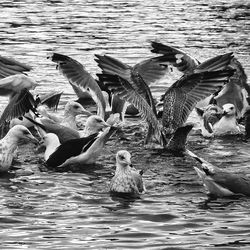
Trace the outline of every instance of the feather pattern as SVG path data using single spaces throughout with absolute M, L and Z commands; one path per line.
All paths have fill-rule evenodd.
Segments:
M 151 42 L 152 49 L 151 52 L 159 54 L 164 54 L 161 56 L 153 58 L 153 60 L 163 64 L 170 64 L 175 67 L 180 71 L 184 73 L 185 74 L 193 73 L 193 71 L 200 63 L 196 59 L 179 49 L 173 48 L 173 47 L 156 42 Z
M 51 55 L 51 60 L 56 63 L 57 63 L 57 67 L 62 74 L 69 80 L 70 84 L 74 84 L 80 87 L 89 92 L 93 99 L 96 103 L 98 108 L 98 115 L 100 115 L 103 119 L 105 115 L 105 108 L 106 106 L 105 101 L 100 88 L 96 81 L 95 80 L 91 75 L 92 74 L 88 73 L 83 65 L 77 61 L 67 56 L 61 54 L 55 53 L 53 53 L 52 57 Z
M 36 104 L 32 94 L 26 89 L 24 89 L 19 93 L 15 94 L 10 100 L 8 104 L 4 110 L 1 116 L 0 121 L 0 126 L 2 126 L 6 121 L 10 121 L 11 119 L 23 116 L 23 115 L 31 110 L 35 113 L 33 114 L 37 114 L 35 107 Z
M 223 71 L 218 71 L 198 73 L 190 75 L 186 75 L 182 77 L 179 81 L 175 82 L 167 91 L 164 96 L 164 107 L 162 120 L 163 124 L 166 134 L 173 134 L 178 127 L 182 126 L 197 103 L 199 101 L 203 99 L 213 93 L 227 82 L 229 77 L 234 73 L 234 70 L 221 70 Z
M 9 76 L 18 74 L 27 72 L 31 70 L 33 68 L 23 63 L 17 61 L 11 58 L 0 56 L 0 78 L 4 78 Z
M 161 130 L 157 119 L 152 109 L 148 103 L 133 87 L 128 81 L 118 76 L 111 75 L 105 74 L 100 74 L 99 77 L 111 91 L 118 95 L 121 99 L 125 100 L 130 103 L 131 103 L 138 109 L 143 120 L 147 121 L 148 124 L 153 128 L 155 136 L 158 141 L 161 141 Z

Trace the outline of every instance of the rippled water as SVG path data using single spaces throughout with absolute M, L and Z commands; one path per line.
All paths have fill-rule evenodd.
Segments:
M 95 166 L 84 168 L 81 172 L 61 173 L 38 171 L 38 166 L 42 166 L 42 154 L 34 154 L 31 144 L 29 150 L 21 151 L 15 165 L 24 165 L 28 170 L 26 175 L 5 176 L 0 178 L 0 249 L 173 249 L 250 249 L 250 223 L 249 214 L 250 202 L 248 198 L 207 200 L 206 194 L 192 167 L 196 164 L 192 159 L 173 157 L 144 147 L 138 120 L 129 118 L 124 133 L 128 140 L 123 140 L 116 137 L 107 143 L 103 154 Z M 33 66 L 32 76 L 39 82 L 38 92 L 47 93 L 51 88 L 65 90 L 58 111 L 62 113 L 63 106 L 68 99 L 74 98 L 72 89 L 57 71 L 54 64 L 45 58 L 48 53 L 54 51 L 64 53 L 82 62 L 90 72 L 94 73 L 98 71 L 93 54 L 107 53 L 131 65 L 150 56 L 150 40 L 157 40 L 182 48 L 202 61 L 217 54 L 233 51 L 244 67 L 248 76 L 250 72 L 249 55 L 250 50 L 249 33 L 249 1 L 204 0 L 198 1 L 173 0 L 143 1 L 133 1 L 116 0 L 108 1 L 52 0 L 42 1 L 2 0 L 1 4 L 0 32 L 1 46 L 1 55 L 13 57 Z M 236 139 L 206 140 L 197 136 L 189 136 L 189 148 L 212 163 L 230 171 L 250 173 L 249 164 L 250 160 L 248 144 Z M 135 166 L 146 170 L 144 178 L 146 183 L 147 193 L 137 200 L 124 200 L 110 197 L 107 189 L 114 170 L 115 154 L 118 149 L 128 149 L 132 154 L 132 159 Z M 6 104 L 7 100 L 2 97 L 0 101 L 2 107 Z M 35 174 L 27 175 L 31 169 Z

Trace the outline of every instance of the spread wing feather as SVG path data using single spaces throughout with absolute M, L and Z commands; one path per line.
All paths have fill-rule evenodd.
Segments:
M 17 74 L 24 73 L 31 70 L 33 68 L 23 63 L 17 61 L 11 58 L 0 56 L 0 78 L 4 78 L 8 76 Z
M 200 64 L 197 60 L 181 50 L 172 47 L 161 43 L 155 42 L 151 42 L 152 49 L 151 52 L 159 54 L 163 54 L 162 56 L 156 57 L 152 59 L 159 62 L 159 63 L 166 64 L 170 64 L 175 67 L 180 71 L 184 73 L 184 74 L 191 73 L 192 73 L 195 68 Z
M 91 75 L 91 74 L 87 72 L 83 65 L 77 61 L 67 56 L 55 53 L 51 56 L 52 61 L 57 63 L 57 67 L 62 73 L 69 81 L 72 84 L 74 84 L 82 88 L 90 93 L 93 99 L 97 104 L 100 116 L 104 118 L 105 112 L 105 108 L 106 106 L 104 97 L 99 86 L 95 80 Z
M 234 70 L 220 70 L 222 71 L 205 72 L 188 75 L 184 76 L 178 81 L 169 88 L 165 94 L 164 101 L 164 108 L 162 120 L 165 129 L 167 134 L 171 134 L 175 132 L 176 129 L 184 124 L 197 102 L 203 99 L 213 93 L 221 87 L 227 82 L 229 77 L 234 74 Z
M 19 93 L 18 93 L 11 98 L 8 104 L 4 110 L 1 116 L 0 121 L 0 127 L 4 122 L 9 121 L 14 118 L 20 117 L 31 110 L 36 114 L 37 114 L 37 112 L 35 108 L 34 108 L 36 104 L 32 94 L 26 89 L 24 89 Z
M 130 83 L 129 81 L 118 76 L 106 74 L 99 74 L 99 79 L 104 82 L 107 87 L 114 93 L 120 97 L 122 99 L 132 104 L 138 109 L 143 120 L 145 120 L 149 125 L 153 127 L 153 131 L 155 135 L 156 139 L 161 140 L 161 130 L 157 119 L 151 107 L 148 103 L 133 87 Z

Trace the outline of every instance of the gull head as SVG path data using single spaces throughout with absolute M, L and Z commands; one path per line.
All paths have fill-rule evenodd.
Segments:
M 131 166 L 131 155 L 128 151 L 124 150 L 121 150 L 117 152 L 116 157 L 116 161 L 117 165 L 124 167 L 129 166 Z
M 21 125 L 15 125 L 15 126 L 11 128 L 8 134 L 12 137 L 17 139 L 19 142 L 20 143 L 31 142 L 35 144 L 38 144 L 39 141 L 37 140 L 25 126 Z
M 226 103 L 228 104 L 224 104 L 223 107 L 223 115 L 225 116 L 229 116 L 227 117 L 231 116 L 235 116 L 236 114 L 236 110 L 234 105 L 230 103 Z
M 85 129 L 87 128 L 88 129 L 96 133 L 97 132 L 101 131 L 102 130 L 107 127 L 110 127 L 110 125 L 105 122 L 100 116 L 96 115 L 91 115 L 93 116 L 88 117 L 88 120 L 87 118 Z
M 77 102 L 73 101 L 68 101 L 66 105 L 65 106 L 65 113 L 72 114 L 73 116 L 80 115 L 80 114 L 89 116 L 92 115 L 90 112 L 85 109 L 82 105 Z

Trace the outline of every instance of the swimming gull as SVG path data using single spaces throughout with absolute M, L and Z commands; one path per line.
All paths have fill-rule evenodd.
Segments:
M 145 187 L 143 183 L 142 174 L 142 172 L 140 172 L 133 167 L 131 163 L 131 155 L 128 151 L 124 150 L 121 150 L 117 152 L 116 157 L 116 168 L 114 177 L 111 179 L 110 188 L 110 192 L 113 193 L 121 194 L 132 195 L 138 196 L 146 191 Z
M 21 125 L 17 125 L 13 127 L 12 127 L 5 136 L 5 137 L 0 140 L 0 172 L 4 172 L 8 171 L 12 163 L 13 158 L 16 150 L 21 143 L 30 142 L 37 143 L 38 141 L 30 132 L 27 128 Z
M 196 159 L 200 164 L 201 162 L 201 167 L 193 167 L 202 181 L 204 186 L 207 190 L 209 195 L 217 197 L 222 197 L 235 195 L 242 194 L 240 195 L 250 196 L 250 178 L 244 174 L 236 173 L 232 173 L 225 170 L 217 167 L 208 162 L 202 158 L 197 156 L 197 155 L 190 151 L 186 152 L 192 157 Z
M 95 163 L 102 151 L 104 146 L 107 141 L 114 133 L 118 129 L 115 127 L 110 127 L 106 128 L 101 132 L 77 139 L 70 140 L 63 143 L 51 154 L 46 162 L 48 167 L 59 168 L 63 168 L 75 165 L 82 167 L 82 166 Z

